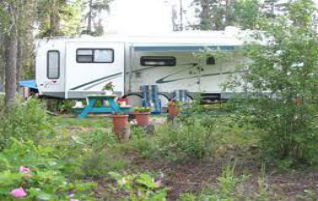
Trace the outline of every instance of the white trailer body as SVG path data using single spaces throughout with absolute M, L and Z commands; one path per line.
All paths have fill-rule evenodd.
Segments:
M 206 49 L 230 51 L 233 51 L 243 43 L 236 36 L 225 31 L 215 31 L 213 32 L 207 32 L 175 33 L 165 36 L 147 36 L 133 37 L 111 36 L 103 38 L 81 37 L 83 38 L 66 38 L 46 39 L 39 41 L 37 50 L 36 61 L 36 81 L 40 95 L 66 99 L 82 99 L 91 94 L 97 94 L 102 93 L 102 89 L 105 84 L 112 82 L 115 86 L 115 92 L 119 95 L 126 95 L 130 93 L 139 93 L 141 85 L 158 85 L 160 92 L 170 94 L 175 90 L 184 89 L 192 93 L 215 93 L 226 94 L 220 85 L 225 82 L 230 74 L 235 73 L 235 68 L 238 63 L 244 62 L 243 58 L 233 58 L 225 62 L 220 62 L 212 55 L 203 58 L 193 55 Z

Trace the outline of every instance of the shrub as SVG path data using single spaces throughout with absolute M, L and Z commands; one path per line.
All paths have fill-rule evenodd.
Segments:
M 232 86 L 244 88 L 248 92 L 244 101 L 240 103 L 245 106 L 245 113 L 252 117 L 250 120 L 265 131 L 265 135 L 261 135 L 263 149 L 266 156 L 271 160 L 283 160 L 283 166 L 287 166 L 299 164 L 314 164 L 318 162 L 317 158 L 318 150 L 317 142 L 318 138 L 316 124 L 318 111 L 317 107 L 318 99 L 317 93 L 318 87 L 318 66 L 317 62 L 318 46 L 317 35 L 313 27 L 313 23 L 315 7 L 311 0 L 296 0 L 287 7 L 288 13 L 286 16 L 281 16 L 274 19 L 263 21 L 260 25 L 263 35 L 256 34 L 255 40 L 261 39 L 261 43 L 253 43 L 248 45 L 244 50 L 245 55 L 252 61 L 241 69 L 246 72 L 239 80 L 235 80 Z M 268 45 L 263 45 L 265 40 Z
M 118 153 L 117 153 L 112 149 L 105 149 L 101 151 L 91 150 L 90 150 L 85 153 L 82 158 L 82 163 L 80 167 L 86 177 L 90 177 L 99 178 L 105 176 L 108 172 L 113 171 L 118 171 L 123 169 L 127 167 L 128 166 L 128 162 L 123 158 L 123 156 Z
M 23 142 L 23 143 L 11 137 L 9 147 L 3 150 L 0 154 L 0 177 L 1 181 L 0 186 L 0 200 L 17 200 L 9 193 L 14 189 L 19 191 L 23 191 L 24 196 L 23 200 L 29 201 L 38 200 L 52 200 L 61 201 L 70 200 L 71 198 L 91 201 L 95 200 L 93 196 L 94 193 L 92 189 L 97 185 L 94 183 L 77 181 L 73 181 L 63 172 L 64 166 L 63 161 L 59 160 L 58 155 L 54 149 L 50 147 L 43 147 L 35 145 L 32 141 Z
M 117 193 L 121 190 L 124 194 L 125 195 L 121 196 L 121 200 L 126 201 L 124 200 L 131 201 L 166 201 L 167 191 L 167 189 L 161 187 L 161 182 L 156 182 L 154 178 L 150 174 L 146 173 L 134 174 L 126 174 L 122 175 L 116 172 L 110 172 L 109 174 L 112 178 L 116 180 L 118 188 Z
M 132 143 L 142 156 L 153 159 L 164 157 L 165 158 L 172 161 L 184 161 L 192 159 L 201 159 L 210 154 L 214 151 L 214 136 L 212 131 L 213 123 L 213 118 L 206 118 L 202 119 L 198 118 L 194 118 L 190 120 L 187 117 L 187 120 L 182 120 L 178 129 L 176 129 L 170 125 L 165 125 L 160 127 L 157 132 L 157 135 L 149 139 L 145 138 L 134 139 Z
M 33 140 L 37 145 L 43 136 L 47 136 L 53 133 L 51 119 L 43 108 L 39 101 L 35 99 L 30 99 L 25 102 L 21 103 L 17 102 L 11 110 L 7 112 L 2 111 L 0 115 L 0 150 L 8 146 L 8 140 L 12 137 L 21 140 Z

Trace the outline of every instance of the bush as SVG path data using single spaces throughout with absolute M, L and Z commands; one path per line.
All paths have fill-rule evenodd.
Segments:
M 240 109 L 246 109 L 244 113 L 250 116 L 249 121 L 254 123 L 265 131 L 265 135 L 261 135 L 261 141 L 265 155 L 269 157 L 270 161 L 277 160 L 282 160 L 283 166 L 288 166 L 300 164 L 317 164 L 318 145 L 316 143 L 318 139 L 316 122 L 318 111 L 317 107 L 318 101 L 317 91 L 318 89 L 318 70 L 317 65 L 318 44 L 316 31 L 313 29 L 314 21 L 315 6 L 311 0 L 296 0 L 287 7 L 288 13 L 286 16 L 282 16 L 269 20 L 265 20 L 260 23 L 260 28 L 263 30 L 262 35 L 258 34 L 254 37 L 261 43 L 253 43 L 248 45 L 244 50 L 245 55 L 251 60 L 243 69 L 246 73 L 241 78 L 231 83 L 234 88 L 239 87 L 243 88 L 248 92 L 245 97 L 247 99 L 240 103 L 245 106 Z M 265 40 L 268 45 L 263 45 Z
M 214 136 L 212 130 L 214 123 L 214 118 L 198 118 L 196 115 L 194 118 L 188 117 L 184 118 L 180 123 L 178 130 L 170 125 L 165 125 L 160 127 L 157 132 L 155 137 L 149 138 L 138 138 L 133 140 L 132 144 L 139 152 L 143 156 L 152 159 L 165 158 L 172 161 L 184 161 L 192 159 L 201 159 L 210 154 L 214 151 Z
M 39 101 L 35 99 L 30 99 L 25 102 L 21 103 L 22 102 L 17 102 L 10 111 L 5 112 L 4 109 L 0 115 L 0 150 L 8 146 L 8 140 L 12 137 L 21 140 L 33 140 L 37 145 L 43 136 L 47 136 L 53 133 L 51 119 L 43 108 Z
M 160 180 L 156 182 L 154 178 L 149 173 L 131 174 L 126 174 L 122 175 L 116 172 L 110 172 L 109 175 L 114 179 L 117 181 L 117 188 L 115 189 L 118 189 L 116 193 L 120 193 L 122 195 L 120 200 L 127 201 L 166 201 L 167 193 L 167 188 L 163 188 L 162 189 Z
M 95 183 L 76 181 L 71 180 L 63 171 L 66 167 L 62 160 L 60 160 L 57 151 L 50 147 L 44 147 L 35 145 L 32 141 L 21 142 L 11 137 L 8 148 L 4 149 L 0 154 L 0 177 L 1 181 L 0 186 L 0 200 L 17 200 L 9 193 L 14 189 L 24 190 L 26 194 L 24 195 L 23 200 L 29 201 L 38 200 L 52 200 L 61 201 L 70 200 L 71 198 L 91 201 L 95 200 L 93 196 L 94 194 L 92 188 L 96 187 Z

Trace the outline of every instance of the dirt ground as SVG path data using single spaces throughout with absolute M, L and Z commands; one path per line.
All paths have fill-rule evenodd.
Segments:
M 161 172 L 164 174 L 163 181 L 164 185 L 170 188 L 168 199 L 172 201 L 177 200 L 177 199 L 181 193 L 193 192 L 197 192 L 208 184 L 216 185 L 218 176 L 221 176 L 222 170 L 226 164 L 222 164 L 222 161 L 199 161 L 188 163 L 179 164 L 148 161 L 140 158 L 134 158 L 134 165 L 138 166 L 141 171 L 152 171 Z M 318 194 L 318 172 L 314 170 L 297 170 L 279 171 L 272 170 L 267 172 L 265 177 L 269 188 L 276 194 L 281 195 L 291 201 L 298 201 L 297 195 L 303 195 L 308 190 L 315 190 Z M 260 167 L 245 166 L 236 167 L 236 175 L 244 174 L 251 175 L 247 181 L 248 189 L 245 189 L 246 193 L 253 193 L 253 189 L 257 186 L 258 179 L 260 175 Z

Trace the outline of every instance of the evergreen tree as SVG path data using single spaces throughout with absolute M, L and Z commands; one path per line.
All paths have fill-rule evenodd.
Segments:
M 38 17 L 37 21 L 39 25 L 39 37 L 48 37 L 68 35 L 74 35 L 79 33 L 80 29 L 81 0 L 68 1 L 66 0 L 38 0 L 38 8 L 37 6 L 38 13 Z
M 101 20 L 100 16 L 103 11 L 109 11 L 109 4 L 113 1 L 111 0 L 86 0 L 88 1 L 84 2 L 84 7 L 87 8 L 88 12 L 86 14 L 84 18 L 87 22 L 87 24 L 86 29 L 81 33 L 84 33 L 92 35 L 102 35 L 103 33 L 102 18 Z

